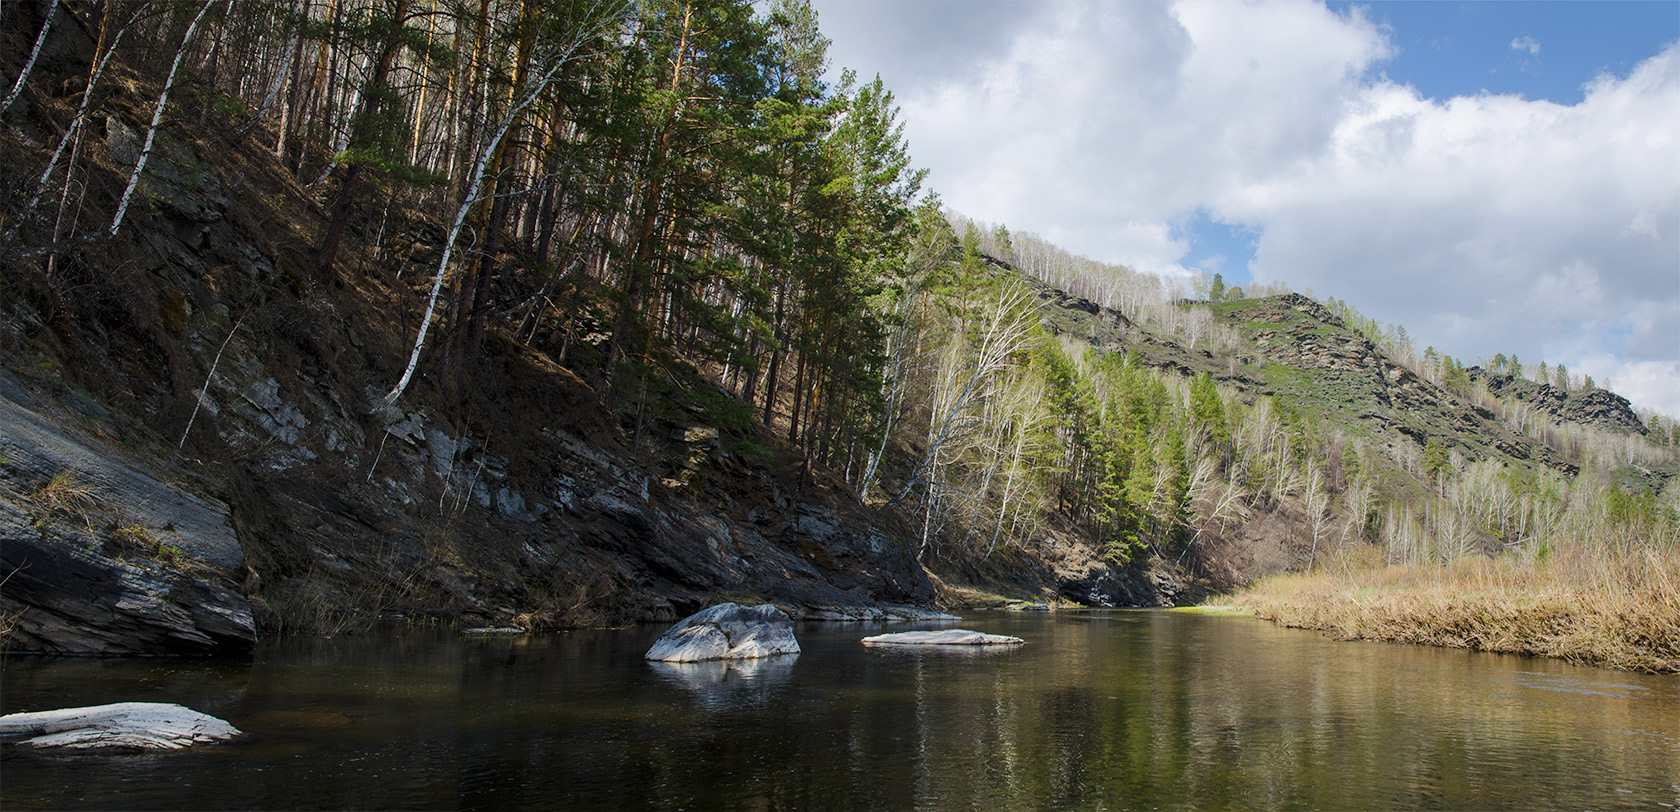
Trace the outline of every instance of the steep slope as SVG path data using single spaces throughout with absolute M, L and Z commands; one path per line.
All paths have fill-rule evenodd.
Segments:
M 1193 305 L 1211 308 L 1219 323 L 1237 329 L 1241 343 L 1228 350 L 1193 349 L 1135 324 L 1123 314 L 1028 279 L 1036 289 L 1047 328 L 1107 352 L 1137 352 L 1146 365 L 1187 376 L 1205 372 L 1242 393 L 1274 397 L 1281 405 L 1314 415 L 1332 425 L 1387 442 L 1406 440 L 1421 449 L 1432 440 L 1473 460 L 1497 458 L 1574 474 L 1579 468 L 1553 448 L 1515 432 L 1488 408 L 1425 379 L 1386 355 L 1318 302 L 1296 293 L 1230 302 Z M 1552 386 L 1470 368 L 1471 380 L 1486 381 L 1490 394 L 1532 404 L 1558 421 L 1643 436 L 1647 430 L 1624 397 L 1600 388 L 1565 393 Z
M 163 130 L 130 225 L 119 238 L 77 249 L 50 266 L 39 257 L 7 260 L 1 298 L 0 475 L 0 620 L 14 649 L 82 653 L 243 651 L 258 634 L 349 631 L 383 618 L 426 617 L 533 628 L 673 619 L 721 598 L 773 600 L 802 615 L 848 616 L 931 606 L 933 587 L 890 518 L 874 514 L 825 476 L 799 477 L 799 462 L 770 431 L 719 430 L 698 404 L 716 396 L 696 377 L 632 440 L 590 385 L 535 351 L 492 334 L 469 391 L 448 391 L 424 377 L 396 409 L 380 398 L 400 371 L 428 282 L 414 270 L 437 259 L 436 227 L 418 218 L 391 224 L 412 234 L 398 254 L 363 257 L 350 283 L 322 286 L 305 271 L 307 252 L 325 221 L 324 209 L 256 144 L 229 136 L 219 123 Z M 9 117 L 0 160 L 37 165 L 57 111 L 49 99 Z M 146 113 L 134 92 L 111 102 L 102 132 L 86 147 L 101 159 L 130 147 Z M 154 512 L 159 501 L 195 504 L 192 522 Z M 103 187 L 121 186 L 111 159 L 92 178 Z
M 1422 448 L 1432 440 L 1473 460 L 1499 455 L 1515 460 L 1530 461 L 1573 474 L 1576 467 L 1558 458 L 1552 450 L 1511 432 L 1490 411 L 1462 399 L 1388 358 L 1315 301 L 1295 293 L 1263 299 L 1223 304 L 1216 309 L 1270 360 L 1258 370 L 1263 392 L 1343 426 L 1356 427 L 1378 437 L 1405 436 Z
M 288 168 L 252 133 L 238 97 L 181 88 L 153 143 L 147 133 L 163 66 L 121 64 L 85 120 L 74 118 L 94 46 L 83 3 L 56 6 L 64 24 L 0 131 L 0 162 L 30 170 L 4 175 L 0 262 L 0 630 L 19 649 L 88 653 L 245 651 L 262 634 L 341 632 L 396 618 L 544 628 L 670 619 L 722 598 L 774 601 L 804 617 L 913 615 L 936 599 L 1168 605 L 1314 561 L 1308 501 L 1291 486 L 1230 497 L 1237 518 L 1189 529 L 1183 500 L 1164 511 L 1151 540 L 1109 516 L 1072 516 L 1059 497 L 1032 502 L 1026 531 L 969 555 L 924 555 L 928 523 L 896 507 L 859 503 L 855 460 L 808 439 L 813 423 L 877 420 L 874 368 L 852 380 L 852 411 L 811 405 L 875 347 L 831 351 L 824 336 L 793 359 L 781 292 L 741 286 L 733 310 L 710 301 L 688 313 L 747 346 L 746 355 L 687 353 L 699 327 L 671 318 L 668 339 L 627 398 L 617 334 L 643 329 L 640 248 L 601 247 L 595 278 L 576 278 L 507 246 L 468 267 L 521 263 L 523 274 L 449 276 L 454 313 L 436 321 L 415 382 L 393 406 L 383 396 L 403 373 L 447 238 L 422 182 L 346 216 L 336 272 L 321 274 L 315 252 L 332 221 L 330 187 L 320 156 L 339 152 L 323 142 Z M 1175 333 L 1038 284 L 1042 321 L 1071 344 L 1138 354 L 1146 366 L 1176 378 L 1207 372 L 1247 407 L 1261 402 L 1367 440 L 1393 494 L 1429 486 L 1394 462 L 1433 444 L 1464 456 L 1567 471 L 1575 464 L 1476 404 L 1417 377 L 1304 296 L 1216 304 L 1197 329 L 1224 329 L 1225 338 Z M 947 321 L 917 336 L 922 391 L 899 403 L 903 415 L 928 416 L 934 354 L 960 373 L 965 330 L 950 301 L 932 303 Z M 79 160 L 59 202 L 73 229 L 23 204 L 73 120 L 85 122 Z M 930 228 L 923 278 L 944 277 L 916 298 L 985 298 L 985 284 L 956 292 L 957 240 Z M 904 495 L 935 493 L 913 470 L 929 442 L 901 424 L 883 443 Z M 1568 394 L 1552 413 L 1630 430 L 1639 424 L 1612 396 Z M 706 297 L 684 274 L 729 275 L 747 254 L 670 275 L 671 296 Z M 1185 438 L 1166 431 L 1144 436 L 1160 448 L 1105 446 L 1114 471 Z M 123 230 L 104 236 L 140 156 L 150 157 Z M 1088 481 L 1084 498 L 1138 498 L 1137 483 Z M 775 382 L 751 408 L 717 383 L 753 398 L 760 373 Z M 992 467 L 972 494 L 977 503 L 999 495 Z M 843 275 L 826 295 L 881 282 Z M 1056 469 L 1049 452 L 1021 480 Z M 1026 369 L 1034 349 L 1021 345 L 1009 361 Z M 672 242 L 672 264 L 699 252 Z M 1535 407 L 1551 409 L 1553 395 L 1535 388 Z M 1009 422 L 991 411 L 964 424 Z M 1489 381 L 1527 398 L 1523 383 Z M 862 429 L 833 444 L 861 446 Z

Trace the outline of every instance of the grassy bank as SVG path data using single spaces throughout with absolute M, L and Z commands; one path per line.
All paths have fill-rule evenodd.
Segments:
M 1646 550 L 1615 556 L 1579 551 L 1556 554 L 1541 560 L 1513 555 L 1492 559 L 1471 557 L 1443 566 L 1382 566 L 1380 561 L 1343 559 L 1309 573 L 1271 577 L 1232 597 L 1230 603 L 1250 609 L 1258 616 L 1295 627 L 1324 630 L 1342 639 L 1378 640 L 1555 657 L 1582 664 L 1653 673 L 1680 673 L 1680 550 Z

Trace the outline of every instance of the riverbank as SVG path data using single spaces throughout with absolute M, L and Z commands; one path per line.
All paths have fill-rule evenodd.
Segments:
M 1680 550 L 1647 550 L 1627 556 L 1596 556 L 1586 552 L 1561 553 L 1540 561 L 1514 557 L 1462 559 L 1445 566 L 1359 566 L 1359 562 L 1338 562 L 1309 573 L 1280 575 L 1265 579 L 1231 597 L 1229 603 L 1286 626 L 1322 630 L 1346 640 L 1375 640 L 1553 657 L 1580 664 L 1651 673 L 1680 673 Z

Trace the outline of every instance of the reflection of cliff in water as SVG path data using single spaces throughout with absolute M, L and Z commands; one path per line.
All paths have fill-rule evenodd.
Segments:
M 648 665 L 663 679 L 695 694 L 701 706 L 710 709 L 756 705 L 761 704 L 788 682 L 799 655 L 795 653 L 770 657 L 747 659 L 724 659 L 693 662 L 648 661 Z

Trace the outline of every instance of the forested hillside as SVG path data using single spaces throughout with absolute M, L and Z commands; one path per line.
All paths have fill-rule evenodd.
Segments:
M 537 628 L 673 617 L 722 597 L 777 601 L 809 616 L 857 616 L 964 603 L 1182 604 L 1289 570 L 1394 579 L 1456 573 L 1558 602 L 1605 612 L 1630 654 L 1522 647 L 1628 667 L 1675 668 L 1680 607 L 1680 432 L 1564 369 L 1502 356 L 1475 365 L 1415 346 L 1403 330 L 1277 285 L 1236 291 L 1216 278 L 1174 282 L 1067 254 L 1037 236 L 966 220 L 922 187 L 889 87 L 850 75 L 827 85 L 826 42 L 807 3 L 362 0 L 31 0 L 5 7 L 0 228 L 2 394 L 45 441 L 15 430 L 1 457 L 7 573 L 22 573 L 0 600 L 8 630 L 25 648 L 72 649 L 53 635 L 81 621 L 39 560 L 76 555 L 92 579 L 152 578 L 165 593 L 203 580 L 254 630 L 311 632 L 356 629 L 383 617 L 439 617 Z M 50 449 L 72 445 L 115 459 L 171 492 L 193 492 L 232 527 L 243 556 L 218 557 Z M 1382 586 L 1335 584 L 1318 607 Z M 1300 620 L 1357 635 L 1339 618 Z M 1547 640 L 1577 632 L 1541 623 Z

